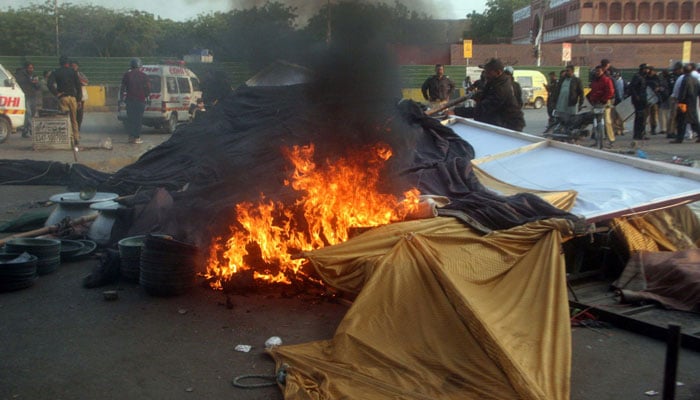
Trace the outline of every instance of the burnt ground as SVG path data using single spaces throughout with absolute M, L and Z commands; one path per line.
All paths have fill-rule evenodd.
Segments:
M 286 290 L 272 288 L 255 293 L 229 296 L 229 302 L 222 293 L 198 286 L 185 295 L 164 298 L 150 296 L 134 283 L 122 282 L 95 289 L 82 288 L 82 279 L 91 272 L 97 260 L 89 259 L 78 262 L 64 263 L 53 273 L 39 277 L 32 288 L 0 294 L 0 399 L 244 399 L 282 399 L 280 388 L 239 389 L 231 384 L 235 377 L 251 374 L 273 375 L 274 364 L 264 351 L 264 342 L 271 336 L 280 336 L 286 345 L 330 338 L 348 308 L 347 303 L 333 303 L 320 298 L 317 293 L 292 295 Z M 613 327 L 600 329 L 572 328 L 572 399 L 648 399 L 647 391 L 662 392 L 665 350 L 664 342 Z M 40 186 L 0 186 L 0 222 L 9 220 L 28 210 L 40 210 L 51 195 L 64 192 L 63 188 Z M 700 353 L 682 349 L 677 377 L 676 400 L 700 399 Z M 103 295 L 104 290 L 118 290 L 117 301 L 105 301 Z M 96 150 L 92 154 L 109 159 L 116 157 L 116 153 Z M 235 351 L 238 343 L 254 346 L 249 353 Z M 145 142 L 156 142 L 163 135 L 145 133 Z M 9 140 L 22 144 L 24 139 L 13 136 Z M 43 152 L 34 156 L 50 157 L 52 153 Z M 122 146 L 129 151 L 138 153 L 133 147 Z

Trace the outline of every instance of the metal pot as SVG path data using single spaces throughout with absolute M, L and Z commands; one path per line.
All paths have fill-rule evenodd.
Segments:
M 105 245 L 109 243 L 111 235 L 111 231 L 116 219 L 117 210 L 125 207 L 112 200 L 91 204 L 89 208 L 98 212 L 96 219 L 92 223 L 87 233 L 88 238 L 100 245 Z
M 113 200 L 117 198 L 118 194 L 114 193 L 98 192 L 91 198 L 86 200 L 81 197 L 81 192 L 70 192 L 66 193 L 58 194 L 50 197 L 50 201 L 56 203 L 56 207 L 46 220 L 44 226 L 52 226 L 62 221 L 67 217 L 72 220 L 89 215 L 97 214 L 98 210 L 92 210 L 89 206 L 95 203 L 103 202 Z

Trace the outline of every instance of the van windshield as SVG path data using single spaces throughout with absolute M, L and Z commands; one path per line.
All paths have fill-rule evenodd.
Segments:
M 160 93 L 161 89 L 161 80 L 159 75 L 148 75 L 149 77 L 150 82 L 151 86 L 151 92 L 154 93 Z
M 523 87 L 531 87 L 533 86 L 533 82 L 532 77 L 517 77 L 517 80 L 519 84 Z

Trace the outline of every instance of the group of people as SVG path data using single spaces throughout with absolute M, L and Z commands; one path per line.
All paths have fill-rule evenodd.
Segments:
M 472 117 L 478 121 L 518 131 L 522 131 L 525 126 L 524 115 L 522 111 L 523 103 L 521 87 L 513 77 L 513 67 L 505 66 L 500 59 L 493 58 L 479 68 L 483 69 L 480 79 L 470 84 L 466 89 L 475 105 L 462 116 Z M 434 67 L 436 74 L 426 79 L 421 88 L 424 99 L 428 101 L 430 108 L 440 108 L 446 105 L 455 88 L 454 83 L 444 73 L 444 66 L 439 64 Z M 459 115 L 461 111 L 454 111 Z
M 71 137 L 72 145 L 77 149 L 80 138 L 80 128 L 82 124 L 84 113 L 84 105 L 88 98 L 87 89 L 89 82 L 87 77 L 80 70 L 80 63 L 76 60 L 72 60 L 62 55 L 59 59 L 59 68 L 53 71 L 45 71 L 43 84 L 35 72 L 34 64 L 30 61 L 25 61 L 22 67 L 18 68 L 15 73 L 18 84 L 25 94 L 25 121 L 23 129 L 23 137 L 29 137 L 32 133 L 32 119 L 38 115 L 39 107 L 50 110 L 57 109 L 68 114 L 71 122 Z
M 646 132 L 647 122 L 650 127 L 650 135 L 665 134 L 674 143 L 681 143 L 686 139 L 700 134 L 700 124 L 698 120 L 698 96 L 700 92 L 700 77 L 695 64 L 676 62 L 670 70 L 662 70 L 659 75 L 654 67 L 647 64 L 641 64 L 638 71 L 633 77 L 628 86 L 628 91 L 635 109 L 634 126 L 634 139 L 647 139 Z M 700 142 L 700 137 L 695 141 Z

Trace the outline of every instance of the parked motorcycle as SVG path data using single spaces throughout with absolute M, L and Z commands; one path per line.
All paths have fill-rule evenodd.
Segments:
M 578 144 L 579 140 L 589 137 L 591 132 L 587 127 L 594 122 L 595 116 L 593 110 L 573 114 L 557 112 L 555 109 L 553 119 L 546 129 L 543 135 L 543 137 L 569 143 Z

